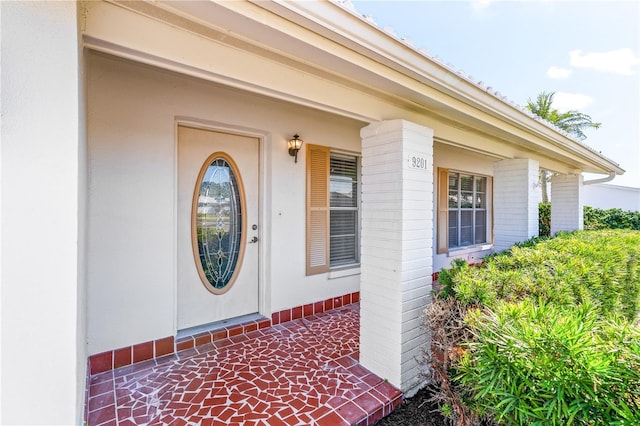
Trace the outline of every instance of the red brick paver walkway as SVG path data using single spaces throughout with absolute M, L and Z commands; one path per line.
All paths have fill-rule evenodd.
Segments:
M 109 425 L 117 426 L 157 424 L 180 425 L 371 425 L 392 411 L 402 400 L 402 392 L 358 364 L 359 330 L 359 304 L 353 304 L 334 310 L 205 345 L 154 361 L 149 361 L 95 375 L 90 378 L 88 426 Z

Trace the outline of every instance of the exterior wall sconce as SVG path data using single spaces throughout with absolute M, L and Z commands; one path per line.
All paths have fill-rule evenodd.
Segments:
M 291 140 L 288 141 L 288 149 L 289 155 L 296 157 L 294 162 L 297 163 L 297 155 L 303 144 L 303 140 L 299 139 L 299 135 L 296 133 Z

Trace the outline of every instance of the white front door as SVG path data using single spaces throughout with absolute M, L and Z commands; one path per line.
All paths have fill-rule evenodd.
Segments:
M 259 140 L 255 138 L 180 126 L 178 130 L 178 258 L 177 325 L 179 330 L 258 312 L 259 308 L 259 212 Z M 225 235 L 223 244 L 212 242 L 199 244 L 193 234 L 198 226 L 196 217 L 192 217 L 194 208 L 200 217 L 214 211 L 227 213 L 232 210 L 232 217 L 210 214 L 207 220 L 211 229 L 217 221 L 219 233 Z M 221 183 L 214 182 L 216 173 L 221 176 L 234 175 L 235 196 L 240 198 L 233 203 L 234 194 L 211 196 L 200 191 L 208 185 L 212 188 Z M 234 253 L 225 253 L 225 247 L 230 244 L 238 247 Z M 228 231 L 230 221 L 238 227 L 236 234 Z M 221 255 L 211 254 L 208 260 L 204 260 L 207 253 L 220 250 Z M 217 167 L 206 164 L 217 159 Z M 194 192 L 197 186 L 198 193 L 194 204 Z M 218 233 L 214 228 L 213 234 L 216 239 Z M 229 263 L 217 268 L 224 261 Z M 204 183 L 203 179 L 212 179 Z

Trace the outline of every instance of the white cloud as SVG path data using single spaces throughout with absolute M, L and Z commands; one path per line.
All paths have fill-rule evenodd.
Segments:
M 567 78 L 572 74 L 572 70 L 571 69 L 563 68 L 553 66 L 549 68 L 547 72 L 547 76 L 552 79 L 563 79 Z
M 624 75 L 632 75 L 636 72 L 634 68 L 640 63 L 640 59 L 629 47 L 605 52 L 589 52 L 583 53 L 582 50 L 574 50 L 569 52 L 571 65 L 578 68 L 588 68 L 600 71 Z
M 481 13 L 487 10 L 491 4 L 492 2 L 493 4 L 494 0 L 473 0 L 471 3 L 472 8 L 478 13 Z
M 592 97 L 579 93 L 556 92 L 553 99 L 553 108 L 554 108 L 561 112 L 565 112 L 571 110 L 576 110 L 582 112 L 587 107 L 593 104 L 595 101 Z

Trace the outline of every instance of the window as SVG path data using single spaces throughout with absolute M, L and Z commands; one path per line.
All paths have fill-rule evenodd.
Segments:
M 333 152 L 327 147 L 307 145 L 307 275 L 326 272 L 331 268 L 343 267 L 359 263 L 359 166 L 357 156 Z
M 491 178 L 462 172 L 451 171 L 446 169 L 439 169 L 438 178 L 438 234 L 437 238 L 438 244 L 438 254 L 454 249 L 467 247 L 490 242 L 490 190 Z
M 357 157 L 331 153 L 330 158 L 330 266 L 335 267 L 358 263 L 359 230 L 358 209 L 359 204 L 358 195 L 358 178 Z

